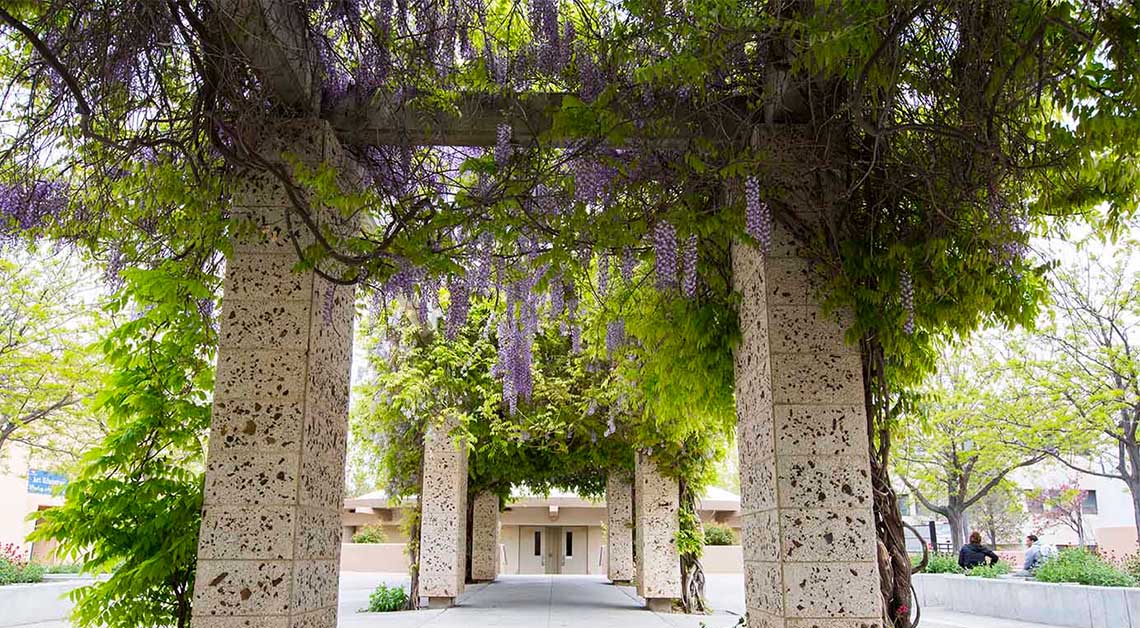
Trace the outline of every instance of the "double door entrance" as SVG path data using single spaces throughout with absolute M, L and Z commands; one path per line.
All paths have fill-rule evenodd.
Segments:
M 520 526 L 519 574 L 588 574 L 588 528 L 584 526 Z

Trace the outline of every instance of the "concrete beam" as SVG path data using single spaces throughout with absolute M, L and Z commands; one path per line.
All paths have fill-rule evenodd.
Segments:
M 376 93 L 364 106 L 354 105 L 356 97 L 351 95 L 326 115 L 342 142 L 354 146 L 384 145 L 493 146 L 496 142 L 498 124 L 507 123 L 512 126 L 512 142 L 517 145 L 531 144 L 554 129 L 560 111 L 572 116 L 577 99 L 566 93 L 523 93 L 504 96 L 486 93 L 461 94 L 449 111 L 422 111 L 409 106 L 407 93 L 401 98 L 390 92 Z M 676 129 L 657 133 L 649 142 L 657 147 L 683 149 L 699 136 L 717 142 L 730 142 L 747 145 L 755 124 L 762 118 L 762 113 L 751 109 L 744 98 L 729 98 L 706 110 L 694 110 L 679 102 L 671 106 Z M 625 136 L 635 136 L 633 122 L 629 120 L 627 129 L 598 129 L 597 135 L 610 145 L 623 145 Z

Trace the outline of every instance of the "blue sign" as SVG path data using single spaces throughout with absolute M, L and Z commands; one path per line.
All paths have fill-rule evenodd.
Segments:
M 28 492 L 32 494 L 52 495 L 54 487 L 64 485 L 68 482 L 66 476 L 59 474 L 43 470 L 31 469 L 28 475 Z

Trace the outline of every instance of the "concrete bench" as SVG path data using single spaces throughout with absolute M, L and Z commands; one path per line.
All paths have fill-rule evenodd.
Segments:
M 948 574 L 915 574 L 914 585 L 921 607 L 941 607 L 952 611 L 1074 628 L 1140 628 L 1140 588 L 1099 587 L 1070 584 L 1045 583 L 1017 578 L 989 579 Z
M 44 622 L 63 620 L 69 617 L 73 605 L 67 594 L 75 589 L 93 582 L 91 578 L 77 578 L 73 576 L 66 579 L 53 577 L 41 583 L 27 584 L 17 584 L 0 586 L 0 609 L 4 609 L 0 616 L 0 627 L 9 627 Z

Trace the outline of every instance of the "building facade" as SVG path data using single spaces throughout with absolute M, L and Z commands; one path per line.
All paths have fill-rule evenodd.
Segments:
M 546 496 L 517 491 L 499 514 L 499 574 L 608 574 L 609 506 L 605 500 L 589 500 L 572 493 L 554 492 Z M 400 572 L 407 569 L 405 546 L 407 542 L 406 520 L 415 500 L 393 505 L 384 492 L 376 492 L 345 500 L 342 516 L 342 570 L 354 571 Z M 738 496 L 714 486 L 697 504 L 703 523 L 721 525 L 732 529 L 738 541 L 741 533 L 740 501 Z M 713 572 L 738 572 L 742 570 L 739 545 L 711 548 L 706 557 L 706 570 Z M 379 530 L 383 543 L 353 543 L 353 537 L 366 529 Z

